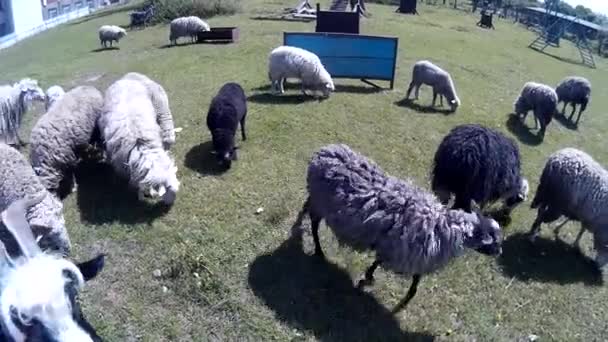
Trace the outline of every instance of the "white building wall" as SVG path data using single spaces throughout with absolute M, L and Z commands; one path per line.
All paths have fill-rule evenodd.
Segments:
M 12 4 L 15 34 L 18 36 L 21 34 L 29 31 L 44 24 L 41 1 L 39 0 L 12 0 Z

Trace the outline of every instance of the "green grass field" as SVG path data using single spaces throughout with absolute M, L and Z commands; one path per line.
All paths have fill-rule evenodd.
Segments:
M 604 165 L 608 163 L 605 133 L 608 128 L 608 63 L 600 59 L 596 71 L 577 64 L 578 52 L 568 44 L 545 55 L 526 48 L 534 37 L 532 32 L 498 19 L 495 31 L 475 27 L 478 17 L 447 8 L 420 6 L 420 16 L 397 15 L 394 6 L 368 5 L 374 17 L 364 20 L 361 33 L 400 37 L 396 89 L 377 92 L 357 81 L 335 80 L 337 91 L 326 101 L 306 101 L 294 86 L 283 97 L 268 96 L 267 57 L 271 49 L 281 44 L 283 31 L 314 31 L 314 23 L 250 20 L 257 10 L 278 10 L 297 3 L 293 0 L 247 0 L 240 15 L 209 19 L 211 26 L 240 26 L 241 39 L 237 44 L 221 45 L 204 44 L 162 48 L 168 41 L 168 26 L 160 25 L 129 33 L 116 50 L 98 51 L 97 28 L 103 24 L 128 24 L 127 11 L 78 20 L 29 39 L 0 52 L 1 81 L 14 81 L 26 76 L 38 79 L 44 88 L 57 83 L 67 88 L 90 83 L 102 90 L 127 71 L 142 72 L 159 81 L 169 94 L 176 127 L 183 127 L 174 149 L 182 185 L 175 205 L 167 214 L 137 201 L 105 167 L 83 169 L 78 190 L 65 201 L 65 213 L 76 259 L 83 259 L 102 251 L 109 254 L 104 272 L 83 291 L 83 307 L 92 323 L 107 341 L 426 341 L 431 339 L 457 341 L 517 341 L 535 333 L 543 341 L 600 341 L 608 337 L 608 290 L 601 275 L 592 267 L 591 235 L 585 234 L 582 254 L 570 247 L 579 226 L 571 223 L 562 232 L 564 242 L 555 240 L 547 227 L 534 246 L 523 236 L 536 216 L 527 202 L 514 211 L 511 224 L 505 227 L 506 239 L 501 257 L 494 259 L 470 252 L 437 274 L 423 278 L 417 295 L 404 312 L 394 316 L 389 311 L 406 293 L 410 281 L 380 269 L 375 286 L 361 292 L 352 285 L 374 258 L 339 246 L 328 228 L 320 229 L 328 263 L 312 258 L 312 238 L 306 233 L 303 247 L 288 239 L 291 226 L 305 199 L 305 169 L 312 152 L 329 143 L 344 142 L 378 162 L 389 174 L 412 178 L 427 188 L 430 163 L 441 138 L 456 124 L 479 123 L 502 131 L 518 140 L 532 197 L 547 155 L 567 145 L 584 149 Z M 576 131 L 555 120 L 549 127 L 544 142 L 538 144 L 527 130 L 508 119 L 512 104 L 525 81 L 534 80 L 553 85 L 568 74 L 588 77 L 594 85 L 592 102 Z M 241 144 L 240 160 L 224 175 L 214 170 L 205 118 L 210 100 L 223 83 L 239 81 L 249 94 L 248 140 Z M 413 62 L 429 58 L 451 72 L 463 104 L 455 115 L 418 111 L 398 104 L 406 91 Z M 421 89 L 421 105 L 431 102 L 430 88 Z M 24 137 L 38 115 L 30 113 Z M 152 276 L 155 269 L 163 271 L 160 279 Z M 266 209 L 257 216 L 257 207 Z

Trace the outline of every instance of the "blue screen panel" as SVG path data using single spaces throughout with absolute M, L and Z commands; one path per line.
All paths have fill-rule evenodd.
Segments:
M 332 77 L 359 78 L 365 78 L 385 80 L 392 80 L 393 76 L 393 70 L 394 64 L 393 60 L 385 59 L 352 58 L 332 57 L 320 57 L 321 61 Z

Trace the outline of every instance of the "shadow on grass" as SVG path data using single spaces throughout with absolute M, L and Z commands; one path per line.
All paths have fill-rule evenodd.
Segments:
M 311 331 L 319 341 L 433 341 L 434 337 L 428 334 L 406 332 L 401 330 L 399 323 L 390 310 L 383 306 L 370 294 L 353 286 L 353 282 L 346 271 L 334 264 L 314 256 L 304 254 L 301 237 L 296 234 L 271 253 L 257 257 L 249 268 L 248 283 L 254 294 L 276 313 L 278 318 L 295 328 Z
M 485 215 L 489 216 L 495 220 L 499 223 L 501 227 L 506 227 L 510 225 L 512 221 L 511 217 L 510 212 L 508 209 L 504 208 L 493 208 L 484 212 L 484 216 Z
M 438 109 L 434 107 L 430 106 L 423 106 L 415 102 L 411 99 L 405 99 L 405 98 L 401 100 L 394 103 L 397 106 L 409 108 L 415 111 L 422 113 L 427 113 L 438 114 L 449 115 L 455 113 L 448 109 Z
M 555 120 L 559 122 L 562 126 L 570 130 L 576 130 L 579 128 L 578 127 L 574 121 L 569 120 L 569 118 L 562 114 L 560 113 L 554 116 Z M 573 115 L 573 119 L 575 118 L 577 114 Z
M 524 281 L 535 281 L 556 283 L 562 285 L 582 282 L 586 285 L 601 286 L 603 281 L 601 272 L 593 260 L 581 253 L 579 249 L 559 239 L 548 239 L 539 237 L 533 242 L 529 242 L 527 234 L 519 233 L 511 236 L 503 242 L 503 252 L 498 261 L 503 273 L 508 276 Z
M 516 114 L 510 113 L 506 123 L 507 128 L 523 143 L 527 145 L 534 146 L 540 145 L 543 141 L 542 137 L 532 133 L 530 128 L 529 128 L 520 120 Z
M 195 146 L 188 151 L 185 157 L 185 165 L 186 167 L 203 175 L 218 175 L 226 172 L 228 169 L 218 164 L 214 154 L 212 154 L 213 148 L 212 141 L 208 141 Z
M 335 92 L 338 93 L 345 93 L 366 94 L 370 94 L 379 93 L 385 91 L 385 89 L 376 87 L 369 85 L 370 86 L 362 85 L 335 85 Z
M 249 96 L 247 100 L 255 103 L 266 104 L 282 104 L 287 105 L 300 104 L 313 101 L 322 101 L 322 98 L 316 99 L 311 96 L 306 96 L 300 93 L 298 94 L 293 94 L 285 95 L 287 94 L 279 95 L 275 95 L 268 93 L 260 93 Z
M 100 52 L 109 51 L 120 50 L 120 48 L 116 46 L 111 46 L 113 47 L 102 47 L 95 49 L 94 49 L 89 52 L 96 53 Z
M 152 204 L 138 200 L 137 192 L 128 186 L 128 181 L 118 176 L 109 164 L 90 162 L 82 162 L 76 171 L 76 180 L 78 187 L 76 192 L 77 202 L 81 215 L 81 219 L 89 223 L 99 225 L 118 221 L 125 224 L 150 223 L 167 213 L 170 207 L 160 203 Z
M 540 51 L 536 49 L 532 48 L 531 49 L 533 50 L 547 56 L 563 62 L 575 65 L 578 65 L 585 66 L 585 65 L 582 61 L 578 60 L 570 59 L 572 58 L 563 57 L 551 54 L 545 51 Z

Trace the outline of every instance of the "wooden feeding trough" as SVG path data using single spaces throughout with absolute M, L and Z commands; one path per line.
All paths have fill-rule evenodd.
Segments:
M 481 12 L 481 16 L 480 20 L 477 24 L 477 26 L 484 28 L 490 28 L 495 29 L 493 23 L 493 13 L 490 13 L 485 10 Z
M 239 27 L 212 27 L 210 31 L 200 32 L 197 36 L 197 42 L 216 42 L 233 43 L 238 41 L 239 37 Z
M 319 2 L 316 5 L 316 32 L 341 33 L 359 34 L 360 30 L 360 8 L 358 5 L 356 11 L 351 12 L 343 11 L 321 11 Z

